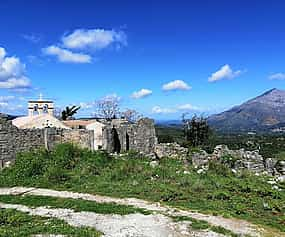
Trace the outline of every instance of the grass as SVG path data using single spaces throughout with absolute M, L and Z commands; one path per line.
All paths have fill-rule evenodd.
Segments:
M 101 214 L 111 214 L 126 215 L 134 213 L 151 214 L 151 212 L 146 210 L 125 205 L 120 205 L 113 203 L 99 203 L 91 201 L 87 201 L 79 199 L 62 198 L 37 196 L 24 196 L 4 195 L 0 195 L 0 202 L 12 204 L 18 204 L 25 205 L 31 207 L 36 207 L 47 206 L 55 208 L 62 208 L 71 209 L 78 212 L 81 211 L 86 211 L 93 212 Z
M 27 237 L 32 235 L 41 234 L 60 234 L 68 236 L 81 237 L 98 237 L 102 235 L 99 232 L 92 228 L 86 228 L 84 227 L 76 228 L 69 225 L 63 221 L 53 218 L 48 218 L 32 216 L 25 213 L 10 209 L 0 209 L 0 237 Z
M 223 234 L 227 236 L 234 237 L 239 237 L 239 235 L 232 232 L 231 231 L 219 226 L 215 226 L 211 225 L 207 222 L 202 220 L 198 220 L 187 216 L 171 216 L 171 217 L 173 220 L 178 222 L 183 221 L 190 221 L 191 223 L 191 228 L 195 230 L 210 230 L 217 233 Z
M 197 174 L 193 167 L 184 165 L 182 161 L 171 159 L 162 159 L 157 167 L 150 167 L 149 160 L 138 157 L 134 154 L 127 155 L 121 159 L 115 159 L 104 153 L 83 150 L 69 144 L 62 144 L 57 147 L 51 153 L 43 150 L 20 154 L 12 167 L 4 170 L 0 175 L 0 186 L 31 186 L 100 194 L 121 197 L 135 197 L 153 201 L 157 201 L 174 206 L 227 217 L 234 217 L 248 220 L 254 223 L 274 228 L 285 232 L 285 192 L 272 189 L 271 185 L 267 183 L 267 178 L 254 176 L 247 173 L 234 175 L 222 165 L 212 164 L 210 170 L 204 174 Z M 183 171 L 189 171 L 191 174 L 183 174 Z M 285 188 L 285 184 L 281 184 L 279 188 Z

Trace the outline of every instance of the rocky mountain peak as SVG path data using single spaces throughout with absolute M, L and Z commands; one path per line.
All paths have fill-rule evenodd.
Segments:
M 285 125 L 285 90 L 281 90 L 274 88 L 242 104 L 224 112 L 219 114 L 210 116 L 208 121 L 211 125 L 219 130 L 234 131 L 259 131 L 270 130 L 281 126 Z

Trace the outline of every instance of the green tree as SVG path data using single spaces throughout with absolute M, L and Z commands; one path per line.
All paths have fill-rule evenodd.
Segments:
M 65 109 L 65 110 L 62 111 L 61 115 L 61 119 L 65 121 L 66 120 L 71 119 L 78 111 L 78 110 L 82 107 L 78 106 L 73 105 L 72 107 L 67 106 Z
M 190 119 L 186 118 L 187 113 L 182 115 L 182 119 L 184 130 L 184 135 L 187 142 L 192 146 L 197 147 L 195 146 L 200 146 L 206 143 L 209 138 L 210 134 L 211 131 L 206 119 L 205 118 L 201 116 L 199 117 L 195 115 Z

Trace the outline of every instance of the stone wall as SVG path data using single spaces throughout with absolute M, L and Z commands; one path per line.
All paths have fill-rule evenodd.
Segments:
M 0 168 L 4 166 L 4 164 L 8 161 L 14 160 L 17 152 L 26 151 L 44 146 L 44 130 L 25 130 L 27 129 L 21 130 L 17 128 L 18 127 L 13 126 L 11 122 L 3 118 L 0 118 Z
M 145 154 L 149 154 L 154 153 L 157 142 L 156 134 L 155 132 L 154 121 L 150 119 L 144 118 L 135 123 L 131 124 L 128 122 L 116 122 L 109 124 L 111 125 L 103 127 L 103 149 L 111 153 L 117 152 L 117 153 L 126 151 L 131 150 L 141 152 Z
M 16 156 L 16 153 L 23 151 L 27 151 L 43 147 L 47 149 L 52 149 L 56 144 L 65 143 L 71 143 L 78 144 L 80 147 L 94 150 L 94 130 L 76 129 L 69 130 L 65 129 L 52 128 L 38 129 L 19 129 L 11 124 L 13 123 L 3 118 L 0 118 L 0 167 L 3 167 L 6 162 L 14 160 Z M 110 124 L 103 127 L 102 142 L 103 147 L 102 148 L 108 152 L 115 152 L 119 153 L 125 151 L 132 150 L 146 154 L 154 154 L 157 141 L 154 124 L 153 120 L 144 118 L 139 120 L 137 123 L 132 123 L 122 120 L 113 120 Z
M 94 147 L 94 135 L 93 131 L 83 130 L 71 130 L 50 128 L 42 129 L 18 129 L 17 127 L 13 126 L 11 122 L 3 118 L 0 118 L 0 168 L 2 168 L 7 162 L 15 159 L 18 152 L 27 151 L 43 147 L 51 149 L 57 144 L 63 143 L 67 142 L 77 144 L 83 148 L 87 148 L 92 150 Z
M 188 153 L 188 149 L 183 147 L 176 143 L 159 143 L 161 144 L 157 144 L 155 148 L 155 153 L 158 158 L 162 158 L 165 157 L 181 159 L 187 159 Z
M 196 167 L 204 167 L 208 166 L 209 162 L 212 161 L 220 162 L 226 165 L 236 171 L 247 170 L 257 174 L 281 175 L 285 175 L 285 161 L 279 161 L 279 163 L 276 159 L 270 158 L 265 159 L 261 156 L 258 151 L 247 151 L 243 149 L 235 150 L 231 150 L 225 145 L 219 145 L 215 147 L 213 154 L 209 154 L 205 151 L 202 150 L 198 152 L 194 152 L 191 156 L 193 165 Z

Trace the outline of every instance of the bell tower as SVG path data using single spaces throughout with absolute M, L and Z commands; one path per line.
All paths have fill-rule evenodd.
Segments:
M 52 116 L 53 116 L 54 110 L 54 102 L 50 100 L 44 100 L 42 94 L 40 94 L 38 100 L 32 100 L 28 102 L 28 115 L 31 117 L 37 115 L 48 114 Z

